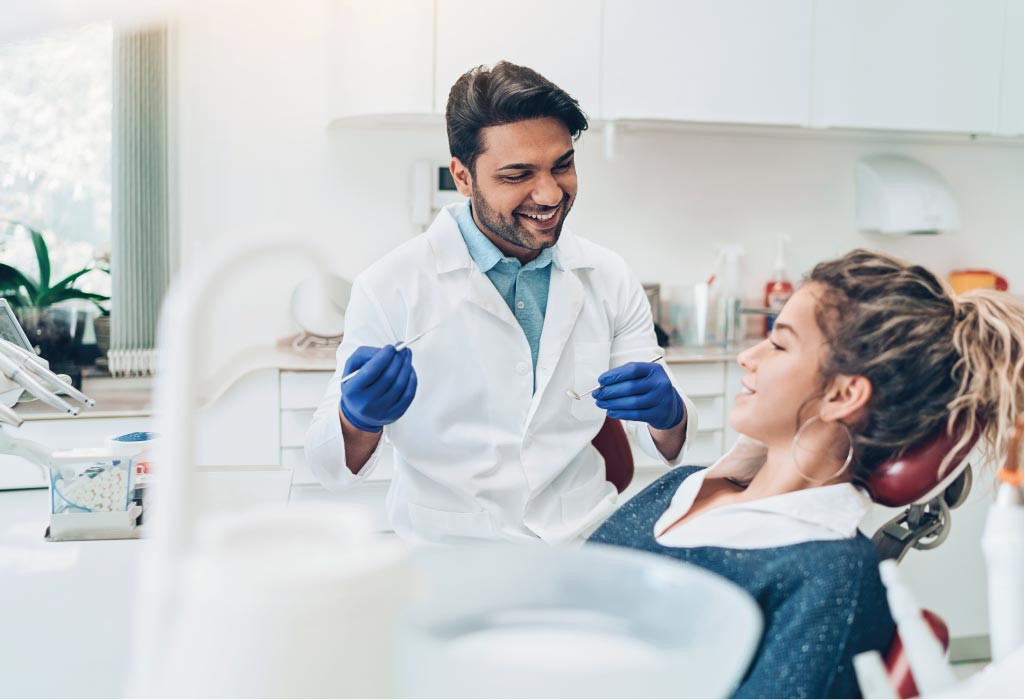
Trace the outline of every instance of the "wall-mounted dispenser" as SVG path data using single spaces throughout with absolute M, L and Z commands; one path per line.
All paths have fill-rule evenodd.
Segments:
M 857 188 L 856 201 L 857 223 L 860 230 L 880 232 L 884 234 L 937 233 L 944 230 L 956 230 L 959 226 L 959 208 L 949 189 L 937 173 L 919 162 L 901 156 L 879 155 L 862 159 L 857 166 Z

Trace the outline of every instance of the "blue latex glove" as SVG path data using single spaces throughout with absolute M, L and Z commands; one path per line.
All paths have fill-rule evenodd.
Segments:
M 407 348 L 396 353 L 394 346 L 390 345 L 381 348 L 362 346 L 356 349 L 347 360 L 343 372 L 343 376 L 355 370 L 360 370 L 353 378 L 342 384 L 341 391 L 340 409 L 351 425 L 364 432 L 380 432 L 384 426 L 398 420 L 407 410 L 415 395 L 417 384 L 417 378 L 411 362 L 413 353 Z
M 647 362 L 632 362 L 609 370 L 599 377 L 600 388 L 592 393 L 598 407 L 604 409 L 611 418 L 644 422 L 659 430 L 667 430 L 679 425 L 685 416 L 684 402 L 660 364 Z

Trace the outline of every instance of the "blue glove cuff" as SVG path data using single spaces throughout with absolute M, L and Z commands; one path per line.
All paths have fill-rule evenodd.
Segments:
M 354 427 L 364 432 L 375 433 L 380 433 L 382 430 L 382 426 L 376 426 L 365 423 L 357 418 L 346 409 L 344 398 L 339 403 L 340 409 L 348 422 Z
M 674 389 L 673 392 L 676 402 L 676 412 L 674 413 L 674 417 L 666 426 L 652 426 L 657 429 L 664 430 L 669 430 L 679 425 L 685 419 L 685 405 L 678 391 Z

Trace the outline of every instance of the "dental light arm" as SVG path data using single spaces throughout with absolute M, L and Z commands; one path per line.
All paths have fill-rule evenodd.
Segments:
M 79 409 L 72 406 L 47 388 L 28 371 L 4 354 L 0 353 L 0 372 L 26 390 L 44 402 L 51 406 L 74 416 L 78 415 Z
M 0 352 L 21 368 L 29 371 L 42 384 L 54 393 L 65 393 L 74 399 L 90 407 L 95 406 L 95 401 L 76 389 L 53 372 L 34 354 L 4 339 L 0 339 Z

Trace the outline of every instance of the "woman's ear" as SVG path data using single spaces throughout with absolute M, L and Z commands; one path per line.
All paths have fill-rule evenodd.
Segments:
M 819 416 L 824 422 L 837 421 L 849 422 L 858 419 L 872 396 L 872 384 L 866 377 L 859 375 L 838 375 L 831 383 L 820 405 Z

